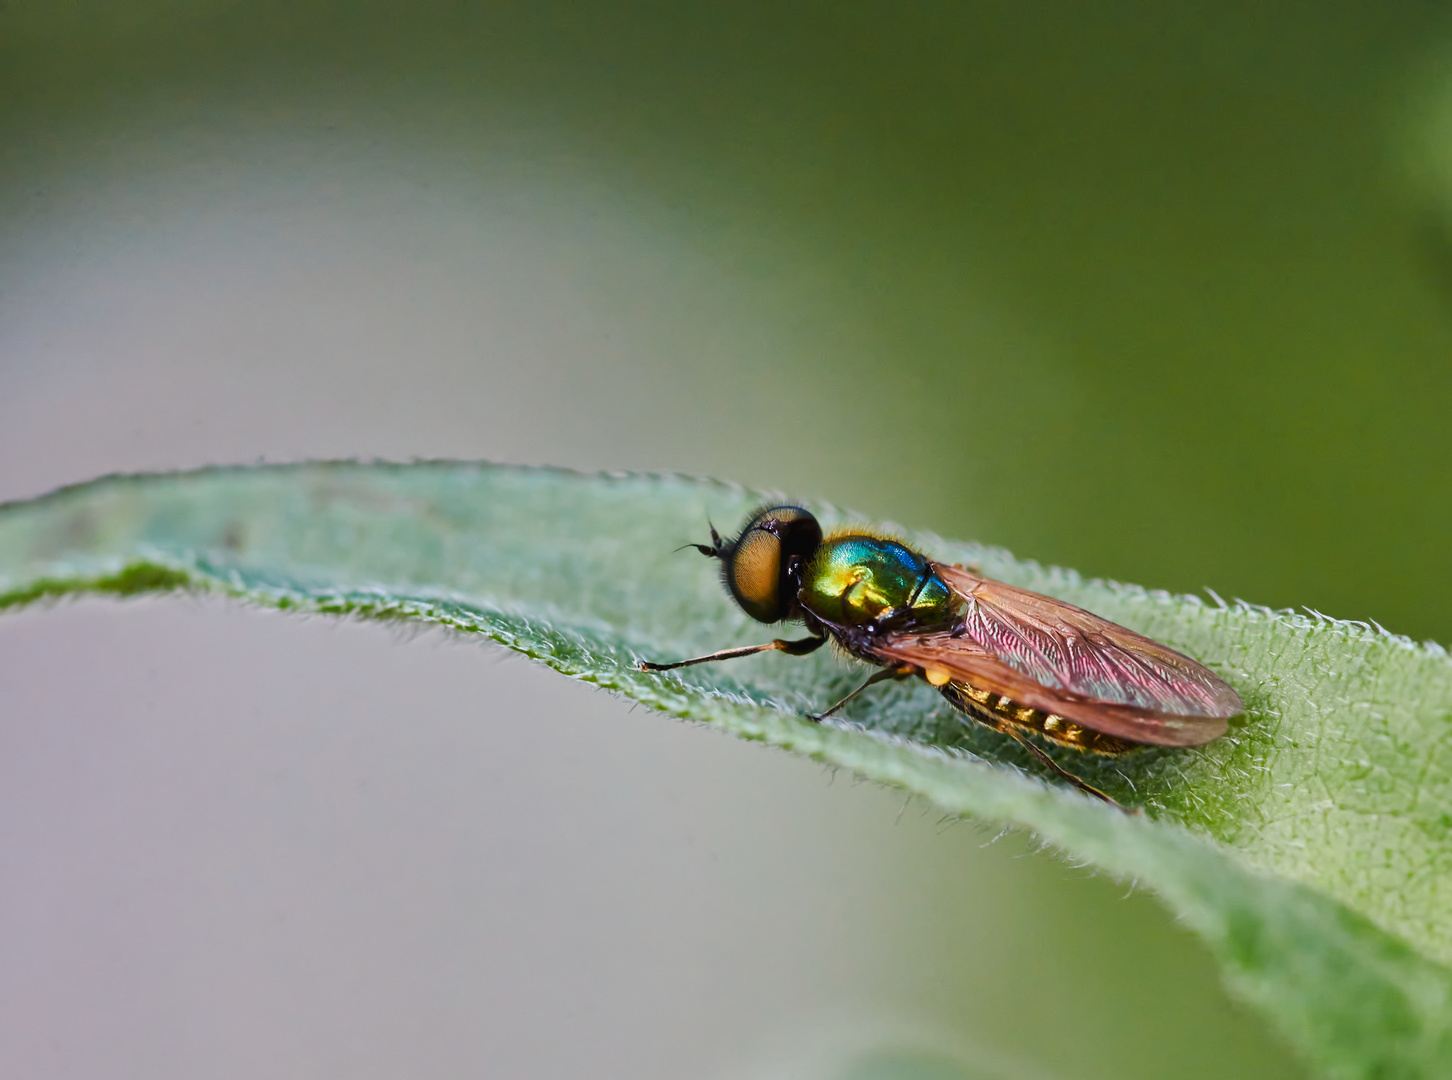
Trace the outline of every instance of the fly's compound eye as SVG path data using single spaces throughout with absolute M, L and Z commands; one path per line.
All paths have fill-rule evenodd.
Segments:
M 754 619 L 768 624 L 790 618 L 796 603 L 800 568 L 822 542 L 821 526 L 808 511 L 798 507 L 785 506 L 765 509 L 754 516 L 733 546 L 725 564 L 726 584 L 739 605 Z

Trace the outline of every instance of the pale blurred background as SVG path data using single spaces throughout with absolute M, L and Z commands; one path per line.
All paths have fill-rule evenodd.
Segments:
M 699 472 L 816 497 L 1097 575 L 1367 618 L 1415 635 L 1451 640 L 1452 247 L 1447 228 L 1452 27 L 1428 5 L 1073 5 L 872 5 L 11 3 L 0 6 L 0 500 L 109 472 L 318 457 L 449 457 Z M 0 619 L 0 1074 L 31 1077 L 907 1077 L 893 1053 L 959 1060 L 976 1076 L 1122 1078 L 1299 1076 L 1258 1020 L 1229 1003 L 1203 950 L 1150 899 L 984 831 L 808 763 L 648 713 L 476 644 L 178 600 L 74 604 Z

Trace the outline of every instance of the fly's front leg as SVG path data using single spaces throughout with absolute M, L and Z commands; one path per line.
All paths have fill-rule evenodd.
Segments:
M 793 640 L 778 639 L 766 644 L 724 650 L 677 662 L 661 664 L 641 661 L 639 666 L 642 671 L 663 671 L 750 655 L 767 651 L 779 651 L 795 656 L 806 655 L 821 647 L 827 640 L 825 635 L 803 639 Z

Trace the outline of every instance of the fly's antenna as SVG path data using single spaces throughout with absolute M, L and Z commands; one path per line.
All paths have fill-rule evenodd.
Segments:
M 694 548 L 702 554 L 708 557 L 719 558 L 725 557 L 724 545 L 721 537 L 708 516 L 708 526 L 710 530 L 712 545 L 708 547 L 707 545 L 696 543 L 688 543 L 673 550 L 677 552 L 690 548 Z
M 704 555 L 711 557 L 719 557 L 720 554 L 717 549 L 702 544 L 694 543 L 687 543 L 673 550 L 673 554 L 689 548 L 694 548 Z

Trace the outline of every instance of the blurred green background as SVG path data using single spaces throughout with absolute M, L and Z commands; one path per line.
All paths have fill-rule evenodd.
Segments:
M 0 17 L 0 498 L 20 497 L 104 471 L 313 456 L 451 456 L 700 472 L 814 497 L 1105 577 L 1365 619 L 1417 637 L 1451 640 L 1452 259 L 1447 197 L 1452 191 L 1452 25 L 1433 4 L 854 4 L 10 3 Z M 955 841 L 951 857 L 926 838 L 915 871 L 935 908 L 1000 896 L 988 934 L 1014 942 L 994 968 L 924 986 L 979 1007 L 1008 979 L 1014 1001 L 976 1031 L 934 1012 L 925 1029 L 991 1043 L 1070 1076 L 1290 1075 L 1255 1021 L 1227 1008 L 1206 962 L 1147 901 L 1118 902 L 1122 889 Z M 1116 1048 L 1153 1034 L 1183 1059 L 1116 1061 Z M 1179 983 L 1174 1018 L 1136 993 Z M 950 858 L 973 870 L 972 888 L 935 868 Z

